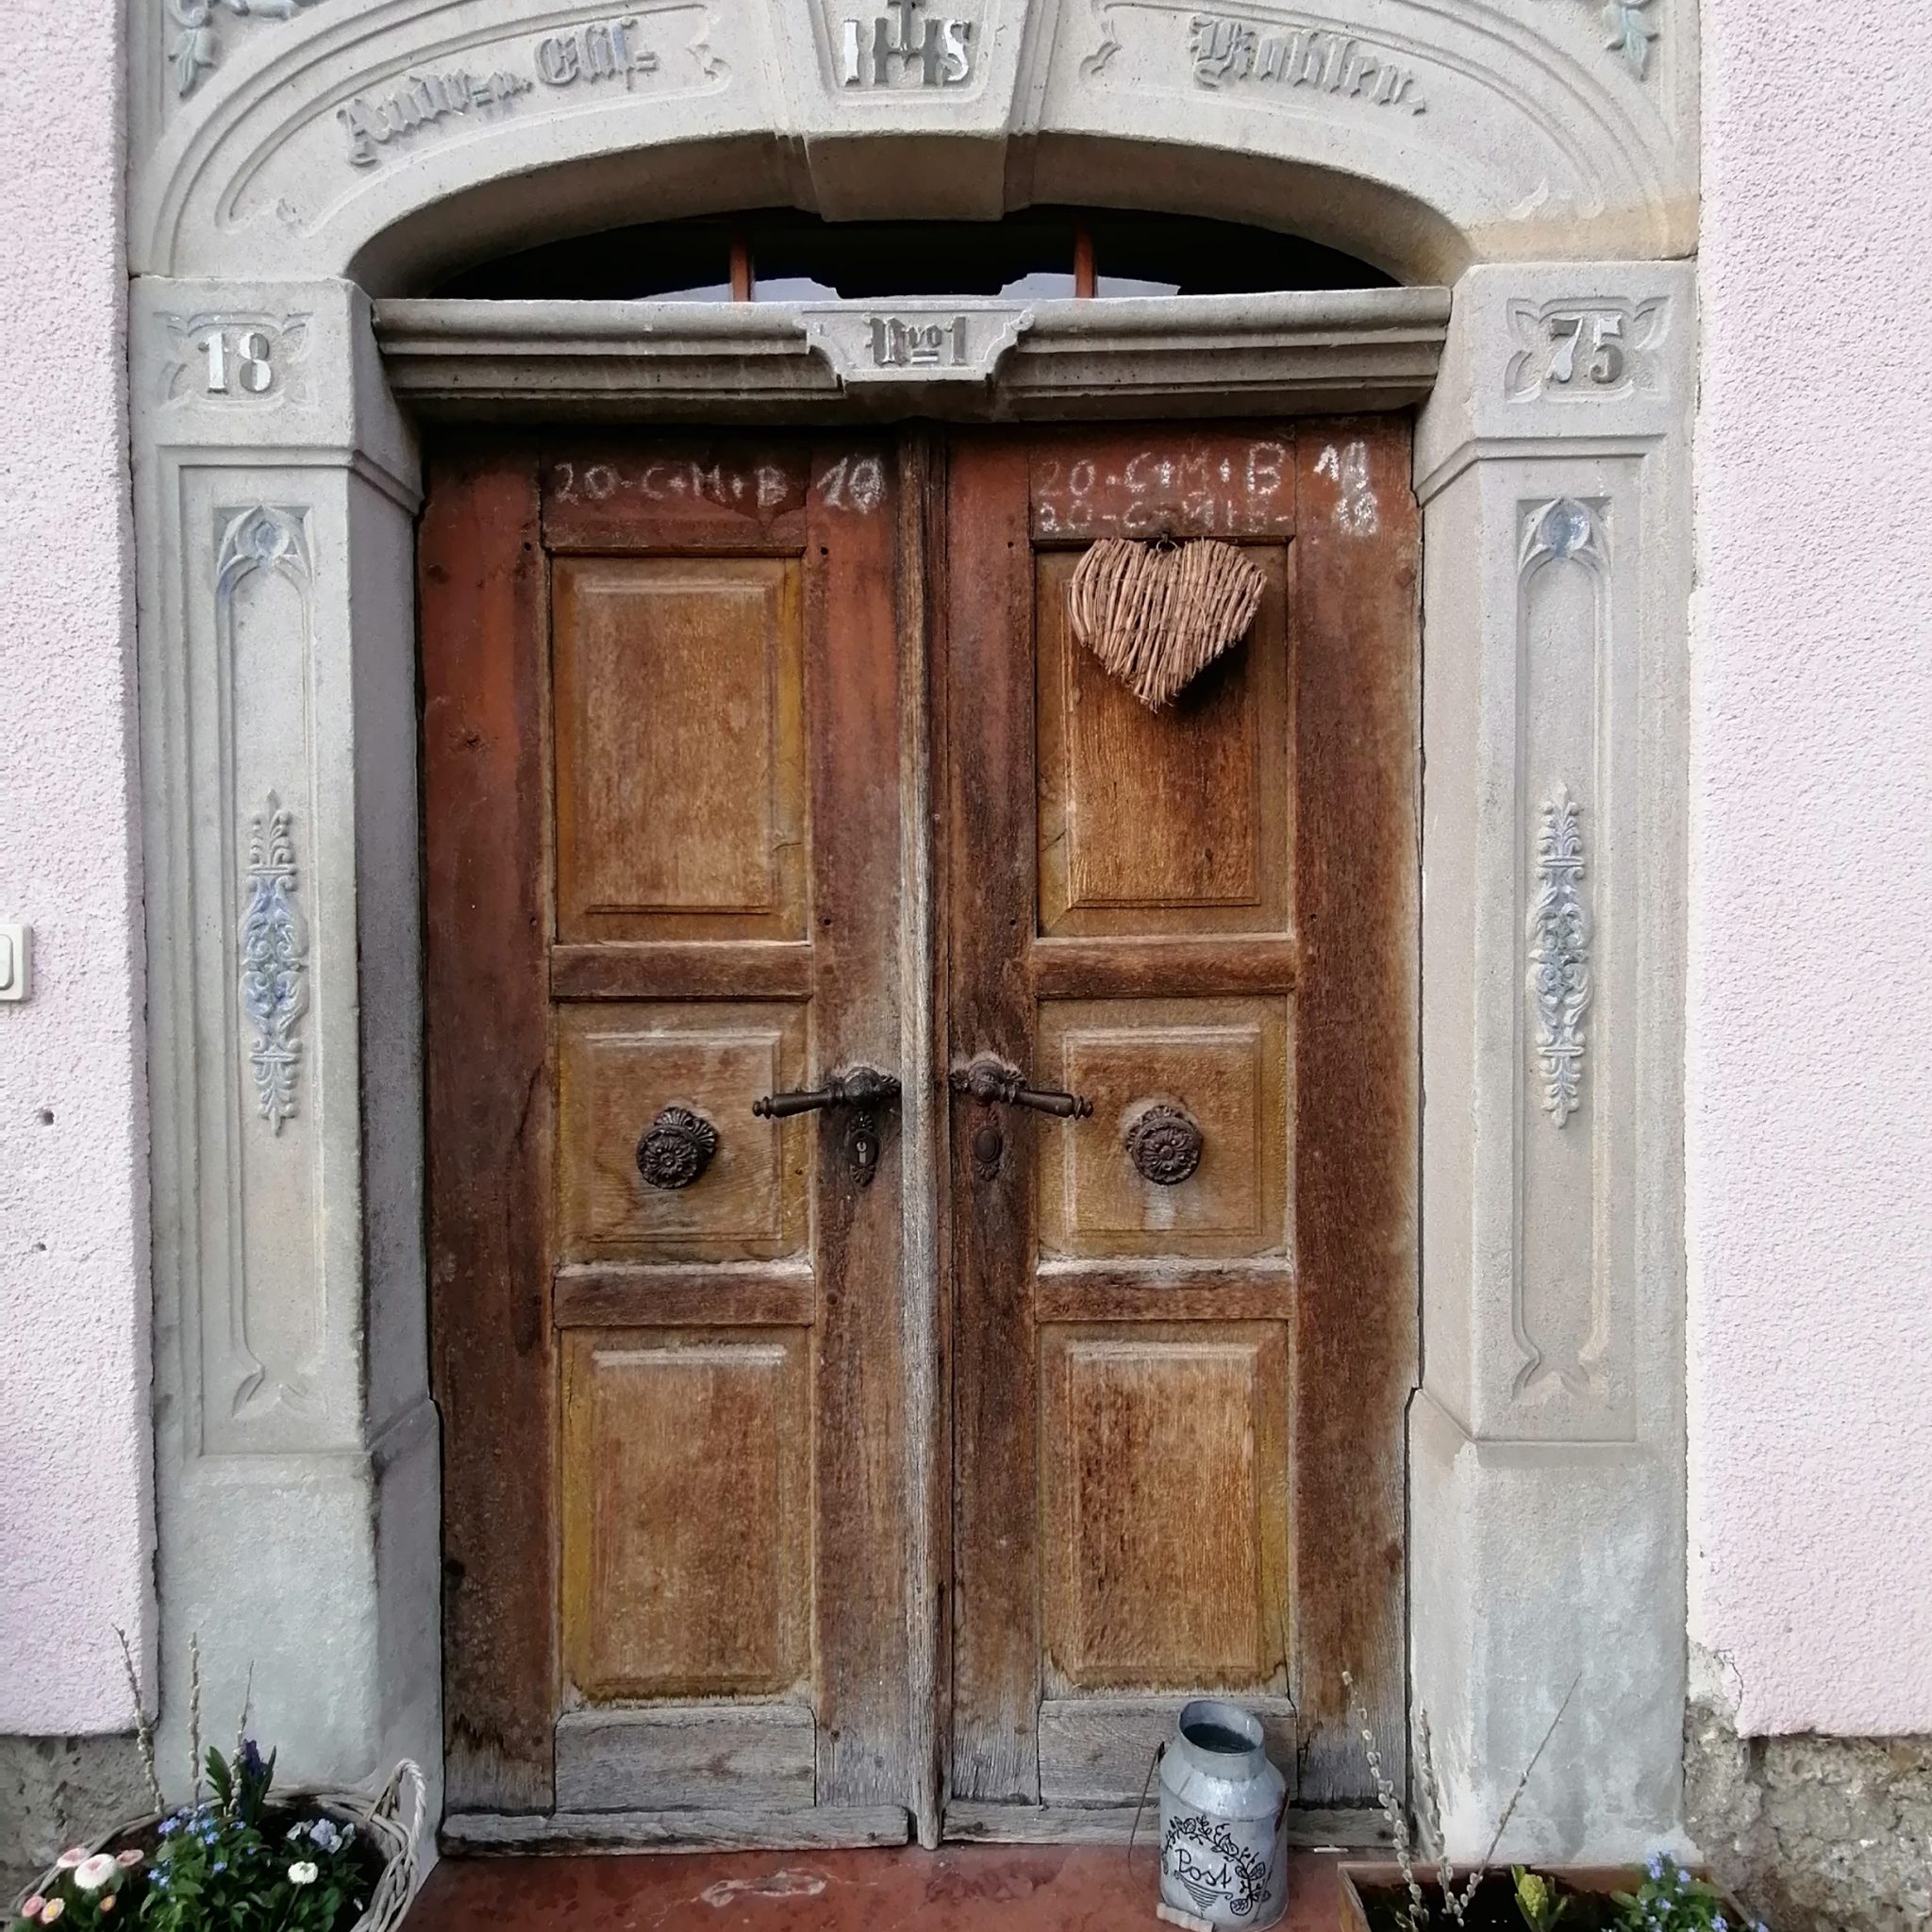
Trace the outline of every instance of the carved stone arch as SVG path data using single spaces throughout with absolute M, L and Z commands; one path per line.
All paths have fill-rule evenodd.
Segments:
M 375 293 L 417 291 L 456 262 L 564 232 L 734 207 L 790 204 L 834 217 L 989 217 L 1033 202 L 1082 202 L 1257 220 L 1351 250 L 1408 281 L 1447 281 L 1479 260 L 1669 257 L 1694 245 L 1694 50 L 1683 0 L 1512 0 L 1451 6 L 1444 0 L 926 0 L 963 28 L 969 71 L 956 83 L 850 83 L 844 16 L 868 11 L 855 0 L 566 0 L 537 14 L 503 0 L 308 0 L 284 20 L 224 11 L 234 0 L 198 0 L 205 39 L 188 48 L 162 8 L 138 16 L 132 259 L 137 273 L 217 276 L 353 276 Z M 209 57 L 180 94 L 196 46 Z
M 155 1217 L 156 1477 L 164 1762 L 185 1750 L 198 1578 L 265 1578 L 234 1614 L 201 1629 L 200 1670 L 215 1705 L 268 1681 L 300 1781 L 335 1786 L 441 1750 L 437 1425 L 423 1362 L 421 971 L 412 582 L 418 418 L 559 409 L 716 420 L 755 362 L 774 409 L 907 412 L 907 391 L 861 394 L 823 305 L 709 305 L 700 324 L 640 305 L 405 302 L 452 266 L 541 239 L 691 213 L 786 203 L 834 218 L 982 216 L 1054 201 L 1211 214 L 1308 235 L 1431 288 L 1042 305 L 1021 343 L 1017 306 L 978 305 L 1008 401 L 1049 416 L 1097 395 L 1114 411 L 1410 407 L 1423 525 L 1422 1268 L 1423 1379 L 1409 1410 L 1410 1707 L 1431 1721 L 1452 1851 L 1478 1854 L 1578 1664 L 1576 1697 L 1516 1816 L 1526 1852 L 1606 1863 L 1678 1839 L 1684 1676 L 1681 1044 L 1690 430 L 1698 329 L 1695 247 L 1696 9 L 1691 0 L 905 0 L 912 11 L 967 25 L 975 58 L 957 80 L 846 86 L 843 24 L 899 12 L 892 0 L 130 0 L 129 323 Z M 299 1111 L 261 1120 L 235 948 L 255 885 L 280 889 L 304 920 Z M 302 608 L 225 606 L 228 540 L 250 505 L 301 536 Z M 1560 967 L 1549 1058 L 1583 1068 L 1550 1108 L 1536 971 Z M 434 81 L 358 162 L 354 116 Z M 315 1401 L 242 1401 L 254 1362 Z M 264 675 L 234 678 L 237 615 Z

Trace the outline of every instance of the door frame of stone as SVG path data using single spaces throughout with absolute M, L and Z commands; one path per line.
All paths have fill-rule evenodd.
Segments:
M 440 1751 L 436 1428 L 424 1374 L 420 941 L 411 525 L 420 486 L 411 411 L 506 416 L 612 408 L 640 420 L 727 420 L 720 392 L 782 371 L 772 412 L 974 413 L 871 384 L 836 316 L 753 305 L 641 336 L 585 308 L 534 318 L 370 299 L 345 274 L 392 288 L 434 244 L 422 209 L 446 204 L 473 244 L 487 180 L 458 166 L 399 172 L 298 248 L 212 199 L 289 75 L 257 59 L 209 95 L 209 137 L 169 134 L 137 169 L 131 346 L 156 1294 L 157 1497 L 163 1737 L 185 1732 L 189 1633 L 200 1630 L 210 1697 L 237 1696 L 252 1657 L 258 1709 L 296 1769 L 335 1777 Z M 1040 305 L 978 383 L 988 413 L 1049 416 L 1146 415 L 1178 383 L 1183 415 L 1419 405 L 1414 483 L 1424 514 L 1422 1381 L 1409 1419 L 1410 1711 L 1429 1718 L 1452 1843 L 1478 1848 L 1573 1676 L 1578 1690 L 1517 1818 L 1542 1850 L 1619 1857 L 1677 1828 L 1685 1664 L 1681 1014 L 1694 276 L 1685 260 L 1476 260 L 1524 243 L 1474 219 L 1468 174 L 1435 181 L 1419 153 L 1407 203 L 1381 181 L 1344 200 L 1322 237 L 1457 277 L 1452 293 L 1419 288 L 1210 305 Z M 1257 211 L 1270 181 L 1306 200 L 1306 166 L 1202 147 L 1174 192 L 1191 212 Z M 906 212 L 957 213 L 930 163 L 947 149 L 907 119 Z M 1660 254 L 1690 244 L 1648 186 L 1657 219 L 1584 221 L 1577 234 Z M 814 136 L 808 201 L 859 213 L 834 139 Z M 1119 143 L 1075 132 L 1056 138 L 1057 185 L 1099 178 Z M 212 387 L 205 342 L 215 332 L 272 375 Z M 555 218 L 585 225 L 587 175 L 556 177 Z M 258 943 L 287 965 L 280 996 L 241 969 Z M 1360 515 L 1338 451 L 1336 517 Z M 720 161 L 707 190 L 731 200 L 732 166 Z M 330 1656 L 327 1683 L 294 1663 Z

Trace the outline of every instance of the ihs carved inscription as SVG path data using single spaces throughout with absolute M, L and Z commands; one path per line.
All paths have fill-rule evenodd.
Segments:
M 887 0 L 885 9 L 868 18 L 846 16 L 837 24 L 839 78 L 841 87 L 880 89 L 900 86 L 944 88 L 960 85 L 971 77 L 974 22 L 963 17 L 922 12 L 926 0 Z

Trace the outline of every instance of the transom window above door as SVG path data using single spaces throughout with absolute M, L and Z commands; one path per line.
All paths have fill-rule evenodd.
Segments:
M 1393 286 L 1390 277 L 1364 261 L 1301 238 L 1236 224 L 1184 217 L 1044 207 L 991 223 L 829 223 L 799 211 L 781 209 L 635 225 L 550 242 L 462 271 L 434 292 L 458 298 L 789 302 L 938 295 L 1036 298 L 1163 296 Z

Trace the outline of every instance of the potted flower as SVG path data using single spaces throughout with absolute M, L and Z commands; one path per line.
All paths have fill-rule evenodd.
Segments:
M 228 1757 L 211 1747 L 202 1755 L 199 1734 L 199 1660 L 192 1657 L 190 1730 L 196 1770 L 191 1801 L 168 1809 L 155 1766 L 152 1726 L 137 1704 L 137 1740 L 155 1807 L 153 1814 L 123 1825 L 92 1846 L 73 1846 L 4 1922 L 9 1932 L 116 1932 L 123 1924 L 164 1932 L 394 1932 L 413 1895 L 425 1797 L 421 1772 L 406 1761 L 375 1798 L 355 1791 L 273 1793 L 275 1757 L 241 1734 Z
M 1393 1859 L 1383 1863 L 1345 1863 L 1340 1868 L 1342 1932 L 1768 1932 L 1768 1928 L 1665 1853 L 1654 1854 L 1644 1868 L 1493 1871 L 1489 1863 L 1576 1688 L 1574 1682 L 1513 1790 L 1481 1861 L 1457 1867 L 1443 1858 L 1428 1861 L 1413 1843 L 1407 1811 L 1383 1770 L 1375 1737 L 1346 1672 L 1343 1677 L 1390 1834 Z M 1441 1844 L 1440 1789 L 1434 1768 L 1426 1713 L 1417 1719 L 1417 1774 L 1422 1823 L 1437 1846 Z
M 1385 1864 L 1345 1864 L 1341 1868 L 1343 1932 L 1424 1932 L 1424 1928 L 1461 1928 L 1461 1932 L 1769 1932 L 1767 1928 L 1710 1885 L 1659 1852 L 1643 1868 L 1575 1868 L 1546 1872 L 1516 1867 L 1506 1873 L 1478 1867 L 1419 1869 L 1408 1856 Z

